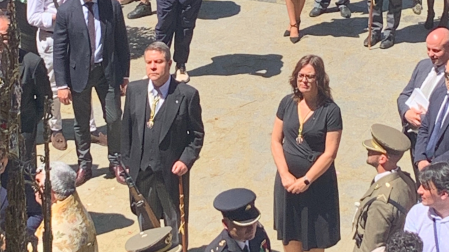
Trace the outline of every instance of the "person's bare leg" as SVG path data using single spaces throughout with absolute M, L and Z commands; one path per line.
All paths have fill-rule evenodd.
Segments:
M 303 252 L 302 247 L 302 243 L 299 241 L 290 241 L 288 244 L 283 246 L 284 248 L 284 252 Z
M 288 29 L 290 32 L 290 37 L 298 37 L 299 35 L 299 33 L 297 27 L 297 20 L 300 18 L 296 16 L 296 10 L 297 0 L 286 0 L 287 11 L 288 13 L 290 24 Z M 305 0 L 300 0 L 303 1 Z

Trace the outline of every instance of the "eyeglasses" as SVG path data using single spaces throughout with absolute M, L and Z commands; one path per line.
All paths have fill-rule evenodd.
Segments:
M 303 80 L 304 76 L 308 82 L 309 81 L 310 81 L 315 79 L 316 77 L 316 75 L 310 75 L 302 74 L 298 74 L 297 79 L 298 77 L 298 81 Z

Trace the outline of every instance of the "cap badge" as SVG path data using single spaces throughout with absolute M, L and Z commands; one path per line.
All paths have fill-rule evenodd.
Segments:
M 249 204 L 248 204 L 245 209 L 245 211 L 249 211 L 247 210 L 251 209 L 251 205 Z

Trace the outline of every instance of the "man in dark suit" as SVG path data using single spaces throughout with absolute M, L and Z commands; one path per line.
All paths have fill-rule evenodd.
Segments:
M 425 117 L 422 122 L 421 126 L 418 133 L 415 149 L 415 157 L 414 161 L 417 165 L 419 170 L 420 170 L 432 163 L 441 162 L 449 162 L 449 132 L 448 128 L 449 124 L 449 118 L 447 118 L 449 101 L 449 66 L 446 66 L 445 75 L 445 86 L 437 87 L 431 96 L 429 106 Z
M 183 181 L 184 190 L 185 218 L 188 219 L 189 185 L 189 171 L 198 157 L 203 144 L 204 132 L 199 95 L 196 89 L 188 85 L 175 81 L 170 75 L 170 67 L 172 62 L 170 58 L 170 49 L 163 42 L 154 42 L 146 48 L 144 56 L 146 64 L 146 71 L 149 79 L 139 80 L 129 85 L 126 96 L 122 126 L 121 151 L 125 165 L 130 167 L 130 174 L 139 190 L 148 201 L 158 219 L 163 218 L 166 225 L 172 227 L 173 241 L 174 246 L 179 245 L 181 238 L 179 231 L 180 224 L 179 195 L 178 185 L 180 176 Z M 140 229 L 144 230 L 152 228 L 151 223 L 146 223 L 144 219 L 138 214 Z
M 35 154 L 36 156 L 36 138 L 37 126 L 44 114 L 44 102 L 45 96 L 52 97 L 52 93 L 45 65 L 42 59 L 36 54 L 19 49 L 19 75 L 22 88 L 21 103 L 21 133 L 24 139 L 24 151 L 22 159 L 30 164 L 25 167 L 29 169 L 28 172 L 34 173 L 36 169 Z M 35 201 L 34 192 L 30 185 L 26 185 L 25 189 L 27 209 L 26 211 L 28 216 L 27 223 L 27 229 L 30 234 L 34 234 L 42 219 L 42 211 L 40 205 Z M 3 188 L 0 188 L 0 192 L 5 192 L 8 180 L 8 169 L 17 164 L 14 159 L 8 161 L 6 167 L 6 171 L 0 168 L 1 180 L 1 184 Z M 4 39 L 8 38 L 7 33 L 9 25 L 9 19 L 4 15 L 0 13 L 0 33 Z M 4 50 L 0 44 L 0 46 L 0 53 Z M 2 41 L 7 44 L 7 40 Z M 30 178 L 25 179 L 30 180 Z
M 104 0 L 73 0 L 65 3 L 59 7 L 57 14 L 53 37 L 54 41 L 54 67 L 56 83 L 58 87 L 58 97 L 63 104 L 69 104 L 73 101 L 75 138 L 78 157 L 77 187 L 92 177 L 92 157 L 90 153 L 91 142 L 89 128 L 89 121 L 91 110 L 91 89 L 95 88 L 102 106 L 104 117 L 107 124 L 109 169 L 112 174 L 119 164 L 116 156 L 120 151 L 120 120 L 121 116 L 120 97 L 121 87 L 124 91 L 128 82 L 130 58 L 126 30 L 121 7 L 118 1 Z
M 426 112 L 419 109 L 409 107 L 406 102 L 416 88 L 419 88 L 428 100 L 436 87 L 439 86 L 444 86 L 444 73 L 445 65 L 449 58 L 449 29 L 440 27 L 429 33 L 426 40 L 428 58 L 420 61 L 415 68 L 409 82 L 397 99 L 397 105 L 403 128 L 403 131 L 411 141 L 411 147 L 410 152 L 414 170 L 415 180 L 419 186 L 418 174 L 419 172 L 418 168 L 414 163 L 414 153 L 418 129 L 421 125 L 421 118 Z
M 170 47 L 174 37 L 174 52 L 173 59 L 176 65 L 175 79 L 179 82 L 189 82 L 190 78 L 186 70 L 185 64 L 187 63 L 190 52 L 190 44 L 192 39 L 197 17 L 203 0 L 157 0 L 157 12 L 158 22 L 155 29 L 156 31 L 156 41 L 162 41 Z

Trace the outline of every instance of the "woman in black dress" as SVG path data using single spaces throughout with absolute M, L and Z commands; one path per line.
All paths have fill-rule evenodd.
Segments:
M 284 252 L 321 251 L 336 244 L 340 239 L 339 203 L 336 173 L 334 165 L 342 133 L 342 121 L 339 107 L 333 102 L 329 86 L 329 78 L 325 71 L 324 64 L 320 57 L 313 55 L 307 55 L 299 60 L 289 80 L 294 92 L 284 97 L 279 105 L 272 134 L 271 150 L 277 167 L 274 194 L 274 227 L 277 232 L 277 238 L 283 241 Z

